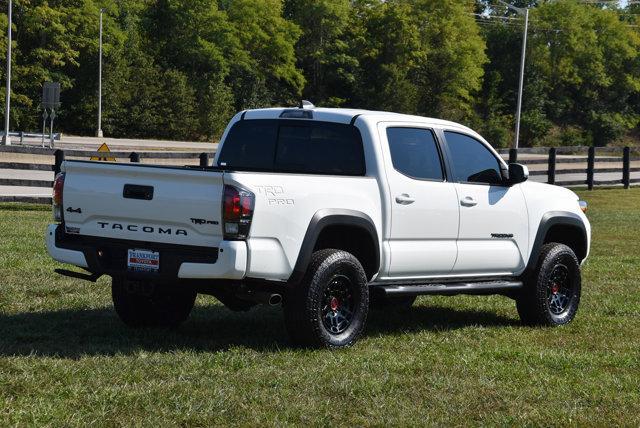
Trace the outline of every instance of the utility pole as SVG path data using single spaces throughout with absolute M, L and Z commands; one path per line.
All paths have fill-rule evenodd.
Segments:
M 11 54 L 12 46 L 12 0 L 9 0 L 8 5 L 8 34 L 7 57 L 6 82 L 6 92 L 5 115 L 5 132 L 2 143 L 7 146 L 11 146 L 11 139 L 9 133 L 10 119 L 9 121 L 10 113 L 10 104 L 11 82 L 11 72 L 12 52 Z
M 99 70 L 98 101 L 98 123 L 97 138 L 103 138 L 103 132 L 101 127 L 102 117 L 102 45 L 103 23 L 103 9 L 100 9 L 99 26 Z
M 523 87 L 524 79 L 525 63 L 527 40 L 528 29 L 529 13 L 528 7 L 525 11 L 525 22 L 522 47 L 521 60 L 519 82 L 518 99 L 517 103 L 516 126 L 514 148 L 517 150 L 519 146 L 520 124 L 521 118 Z
M 515 139 L 512 148 L 517 150 L 519 146 L 520 125 L 521 119 L 522 102 L 524 78 L 525 64 L 527 41 L 529 14 L 529 9 L 516 7 L 501 0 L 497 0 L 509 9 L 514 11 L 520 15 L 524 15 L 524 28 L 521 58 L 518 93 L 516 117 Z

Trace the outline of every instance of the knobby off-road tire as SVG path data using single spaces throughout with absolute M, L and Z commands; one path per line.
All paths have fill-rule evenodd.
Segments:
M 125 324 L 131 327 L 158 327 L 169 328 L 176 327 L 187 319 L 194 305 L 197 293 L 193 290 L 176 287 L 165 287 L 142 281 L 132 281 L 119 277 L 113 277 L 112 282 L 112 297 L 116 313 Z
M 581 276 L 579 262 L 573 250 L 564 244 L 550 243 L 542 247 L 535 270 L 525 280 L 524 289 L 516 299 L 517 309 L 522 322 L 528 325 L 553 327 L 569 323 L 574 319 L 579 305 L 581 293 Z
M 286 327 L 293 343 L 298 346 L 313 347 L 342 348 L 353 345 L 361 335 L 365 327 L 369 306 L 369 290 L 366 275 L 359 261 L 351 254 L 342 250 L 326 249 L 314 253 L 307 271 L 301 283 L 297 284 L 285 295 L 284 308 Z

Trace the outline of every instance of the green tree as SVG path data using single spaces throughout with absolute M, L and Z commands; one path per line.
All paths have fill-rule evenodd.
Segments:
M 198 128 L 204 138 L 210 138 L 220 134 L 233 110 L 232 93 L 225 81 L 230 69 L 230 60 L 240 48 L 240 43 L 225 13 L 218 8 L 217 3 L 207 0 L 156 0 L 144 11 L 142 21 L 144 50 L 151 54 L 156 64 L 164 70 L 174 69 L 185 74 L 196 93 Z
M 356 3 L 350 26 L 350 38 L 351 48 L 358 60 L 358 67 L 354 92 L 349 102 L 350 105 L 367 108 L 412 113 L 416 112 L 419 98 L 417 85 L 413 81 L 414 73 L 422 59 L 426 54 L 424 47 L 420 43 L 420 33 L 415 20 L 411 19 L 414 9 L 406 2 L 370 0 Z
M 616 11 L 583 5 L 574 0 L 569 0 L 562 2 L 546 3 L 533 10 L 533 20 L 535 27 L 531 40 L 530 67 L 548 89 L 545 109 L 549 119 L 560 126 L 576 126 L 586 130 L 595 144 L 603 145 L 618 138 L 638 124 L 638 115 L 629 101 L 640 92 L 640 39 L 635 31 L 620 20 Z
M 301 33 L 299 27 L 282 16 L 282 2 L 278 0 L 225 0 L 222 4 L 234 29 L 234 33 L 239 41 L 239 49 L 235 52 L 231 62 L 231 72 L 227 79 L 231 84 L 234 93 L 236 110 L 275 104 L 290 104 L 295 102 L 301 94 L 305 83 L 304 75 L 296 66 L 295 45 Z
M 343 104 L 356 81 L 355 73 L 359 63 L 350 50 L 350 45 L 346 39 L 350 23 L 351 6 L 349 0 L 318 0 L 311 2 L 304 0 L 287 0 L 285 4 L 285 16 L 297 24 L 302 30 L 302 35 L 296 46 L 296 54 L 300 68 L 302 69 L 307 80 L 307 84 L 304 89 L 303 96 L 319 105 L 330 106 L 338 106 Z
M 474 115 L 473 109 L 475 98 L 481 88 L 484 71 L 483 65 L 488 61 L 485 52 L 485 43 L 480 34 L 479 28 L 472 15 L 475 3 L 471 1 L 449 0 L 413 0 L 413 16 L 420 31 L 420 44 L 426 51 L 426 55 L 421 55 L 418 67 L 416 84 L 419 88 L 420 97 L 418 107 L 419 114 L 436 115 L 455 120 L 472 120 Z

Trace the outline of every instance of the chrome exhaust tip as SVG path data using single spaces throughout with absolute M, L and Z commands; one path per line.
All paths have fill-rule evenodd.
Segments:
M 279 294 L 274 294 L 276 293 L 269 295 L 268 304 L 271 306 L 276 306 L 282 303 L 282 296 Z

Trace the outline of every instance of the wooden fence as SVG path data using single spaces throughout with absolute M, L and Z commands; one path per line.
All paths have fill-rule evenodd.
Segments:
M 560 148 L 540 148 L 513 150 L 499 150 L 500 154 L 509 158 L 510 162 L 518 161 L 530 167 L 530 177 L 546 176 L 546 183 L 567 187 L 584 186 L 591 190 L 596 186 L 622 185 L 625 189 L 640 182 L 640 178 L 632 178 L 631 173 L 640 172 L 640 167 L 632 167 L 630 163 L 640 161 L 640 157 L 632 157 L 629 147 L 621 148 L 564 147 Z M 103 157 L 107 154 L 93 151 L 81 150 L 59 150 L 19 146 L 0 146 L 0 154 L 48 156 L 53 163 L 6 162 L 0 162 L 0 169 L 9 170 L 50 172 L 56 173 L 60 170 L 60 166 L 65 158 L 80 158 Z M 176 161 L 197 161 L 200 166 L 207 166 L 215 152 L 178 152 L 156 151 L 139 152 L 120 151 L 109 153 L 108 156 L 135 163 L 145 159 L 160 159 Z M 41 188 L 52 188 L 53 180 L 34 179 L 0 178 L 0 186 L 15 186 Z M 50 203 L 51 198 L 42 196 L 0 196 L 0 202 Z M 621 179 L 595 180 L 597 173 L 621 173 Z M 584 175 L 584 179 L 562 179 L 562 175 Z M 606 167 L 596 167 L 604 163 L 609 165 Z M 573 167 L 584 163 L 587 167 Z M 586 151 L 586 156 L 578 154 Z M 543 164 L 547 169 L 539 169 Z M 615 168 L 610 164 L 619 164 Z
M 200 166 L 207 166 L 215 152 L 191 152 L 157 151 L 140 152 L 124 151 L 117 151 L 108 153 L 84 150 L 67 150 L 29 147 L 21 146 L 0 146 L 0 154 L 7 153 L 18 155 L 30 155 L 50 157 L 49 163 L 43 160 L 38 163 L 16 162 L 0 162 L 0 169 L 8 170 L 27 171 L 52 172 L 52 177 L 60 171 L 60 167 L 65 158 L 84 158 L 88 160 L 92 157 L 104 158 L 105 156 L 117 158 L 121 163 L 123 158 L 128 162 L 139 162 L 143 159 L 182 161 L 192 161 L 197 159 Z M 0 178 L 0 186 L 14 186 L 40 188 L 52 188 L 54 180 L 10 178 Z M 42 203 L 47 204 L 51 202 L 51 198 L 42 196 L 0 196 L 0 202 Z
M 595 186 L 609 186 L 622 185 L 626 190 L 630 185 L 640 183 L 640 178 L 631 178 L 631 172 L 640 172 L 640 167 L 631 167 L 631 161 L 640 161 L 640 157 L 631 157 L 631 151 L 629 147 L 619 148 L 569 147 L 561 148 L 546 148 L 541 152 L 540 148 L 500 151 L 503 156 L 507 154 L 510 163 L 519 161 L 527 166 L 546 165 L 546 170 L 532 169 L 529 176 L 547 176 L 547 183 L 566 187 L 570 187 L 586 185 L 591 191 Z M 595 175 L 599 173 L 616 173 L 621 174 L 621 179 L 596 180 Z M 559 180 L 557 175 L 584 174 L 585 178 L 577 180 Z M 558 164 L 580 164 L 586 163 L 586 168 L 574 168 L 568 167 L 558 168 Z M 528 158 L 518 159 L 521 154 L 536 155 L 543 155 L 546 150 L 546 158 Z M 598 168 L 596 163 L 619 164 L 619 168 L 610 166 Z M 558 154 L 569 153 L 570 157 L 558 158 Z M 586 157 L 577 155 L 577 153 L 586 151 Z M 606 155 L 596 156 L 597 151 Z

